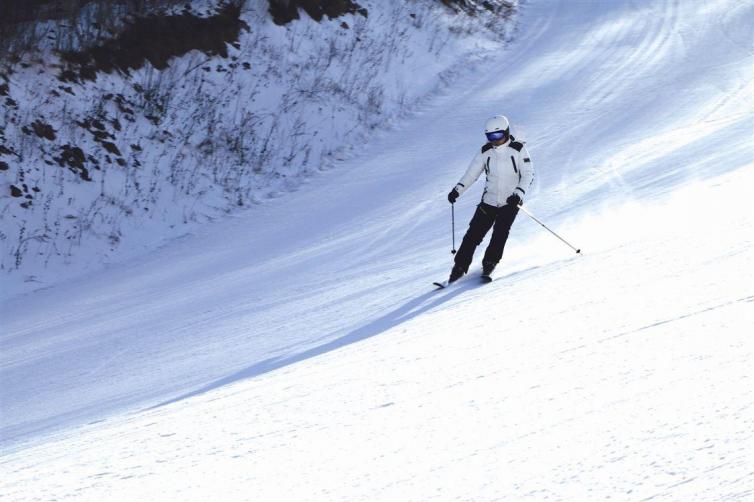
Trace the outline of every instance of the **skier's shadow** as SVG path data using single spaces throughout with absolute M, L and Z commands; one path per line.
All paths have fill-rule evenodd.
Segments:
M 429 291 L 374 320 L 369 323 L 324 344 L 293 355 L 266 359 L 234 373 L 210 383 L 196 390 L 184 394 L 148 408 L 154 409 L 208 392 L 232 383 L 261 375 L 301 361 L 315 357 L 337 349 L 375 336 L 436 308 L 459 295 L 477 286 L 468 283 L 455 285 L 447 291 Z

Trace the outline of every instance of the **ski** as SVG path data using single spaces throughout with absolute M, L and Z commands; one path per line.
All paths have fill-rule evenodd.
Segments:
M 459 282 L 460 278 L 452 283 L 449 283 L 448 279 L 440 282 L 433 282 L 433 285 L 436 286 L 437 290 L 444 289 L 448 287 L 456 284 Z
M 438 289 L 444 289 L 451 285 L 459 281 L 455 281 L 454 283 L 449 283 L 448 280 L 438 282 L 431 283 Z M 480 282 L 483 284 L 487 284 L 493 281 L 493 278 L 489 275 L 480 275 Z

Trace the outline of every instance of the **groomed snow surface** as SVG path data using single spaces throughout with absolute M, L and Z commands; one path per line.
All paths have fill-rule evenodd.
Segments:
M 374 500 L 474 499 L 479 500 L 745 500 L 754 498 L 753 322 L 754 286 L 754 109 L 753 2 L 629 2 L 530 0 L 523 10 L 516 42 L 420 114 L 371 140 L 357 156 L 292 193 L 169 245 L 146 258 L 6 302 L 3 307 L 1 498 L 9 500 Z M 489 114 L 504 112 L 525 136 L 538 172 L 539 193 L 526 202 L 530 210 L 584 250 L 580 257 L 521 214 L 493 283 L 481 287 L 474 272 L 449 289 L 432 292 L 431 281 L 445 278 L 450 268 L 450 210 L 444 197 L 481 143 L 481 125 Z M 459 239 L 482 191 L 478 184 L 455 205 Z

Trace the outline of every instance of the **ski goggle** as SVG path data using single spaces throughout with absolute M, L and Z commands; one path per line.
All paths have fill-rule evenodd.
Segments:
M 508 130 L 504 130 L 506 131 L 499 131 L 489 132 L 485 133 L 488 140 L 491 141 L 497 141 L 503 139 L 508 134 Z

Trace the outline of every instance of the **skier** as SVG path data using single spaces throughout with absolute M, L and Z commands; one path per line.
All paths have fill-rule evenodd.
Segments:
M 465 174 L 448 195 L 448 199 L 451 204 L 475 182 L 484 170 L 486 177 L 486 183 L 481 202 L 477 207 L 455 258 L 448 282 L 452 283 L 467 273 L 476 248 L 483 240 L 490 228 L 494 226 L 492 236 L 482 261 L 482 280 L 491 280 L 490 275 L 502 257 L 505 244 L 511 227 L 526 194 L 534 178 L 534 171 L 529 154 L 523 143 L 517 141 L 510 134 L 509 120 L 503 116 L 495 116 L 486 121 L 485 132 L 488 141 L 475 156 Z

